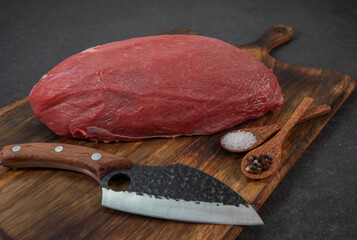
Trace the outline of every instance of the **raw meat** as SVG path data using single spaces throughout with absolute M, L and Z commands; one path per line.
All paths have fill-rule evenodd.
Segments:
M 90 48 L 63 61 L 42 77 L 32 91 L 29 97 L 35 115 L 54 132 L 61 136 L 107 142 L 116 141 L 136 141 L 156 137 L 174 137 L 182 135 L 201 135 L 212 134 L 231 127 L 246 120 L 260 117 L 270 110 L 276 110 L 281 106 L 283 99 L 278 82 L 271 70 L 252 56 L 225 42 L 210 37 L 181 35 L 163 35 L 130 39 Z

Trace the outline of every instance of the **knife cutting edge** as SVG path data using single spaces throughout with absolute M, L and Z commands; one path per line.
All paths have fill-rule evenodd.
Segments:
M 263 222 L 253 207 L 240 196 L 226 185 L 208 174 L 183 164 L 177 164 L 165 166 L 147 166 L 133 164 L 127 159 L 91 148 L 66 144 L 42 143 L 27 143 L 29 144 L 9 145 L 2 148 L 0 158 L 0 165 L 13 168 L 41 167 L 65 169 L 80 172 L 90 176 L 100 183 L 102 188 L 102 206 L 130 213 L 171 220 L 201 223 L 239 225 L 262 225 Z M 124 176 L 130 179 L 130 185 L 125 191 L 117 191 L 109 188 L 109 181 L 115 176 Z

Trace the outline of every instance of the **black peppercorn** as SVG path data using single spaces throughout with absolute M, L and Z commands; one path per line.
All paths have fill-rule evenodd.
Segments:
M 272 161 L 272 159 L 269 155 L 265 154 L 262 154 L 258 157 L 253 155 L 248 157 L 248 163 L 245 170 L 250 173 L 253 174 L 259 174 L 269 169 Z

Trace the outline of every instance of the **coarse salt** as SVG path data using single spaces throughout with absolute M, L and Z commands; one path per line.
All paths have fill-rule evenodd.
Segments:
M 228 149 L 235 150 L 243 150 L 248 148 L 254 145 L 257 141 L 256 137 L 252 133 L 243 131 L 235 131 L 237 132 L 233 132 L 226 134 L 222 140 L 222 142 Z

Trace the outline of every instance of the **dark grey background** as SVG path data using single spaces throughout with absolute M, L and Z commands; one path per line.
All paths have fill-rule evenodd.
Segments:
M 36 0 L 0 0 L 0 106 L 4 106 L 29 94 L 32 87 L 41 77 L 62 60 L 87 48 L 100 44 L 136 37 L 156 34 L 175 26 L 191 28 L 203 35 L 214 37 L 230 43 L 240 45 L 254 41 L 270 26 L 280 24 L 289 25 L 296 31 L 293 41 L 273 51 L 272 55 L 278 59 L 292 64 L 331 69 L 349 74 L 355 79 L 357 78 L 357 26 L 357 1 L 328 1 L 318 0 L 288 1 L 284 0 L 266 1 L 164 1 L 118 1 L 84 1 L 64 0 L 60 1 Z M 357 239 L 356 200 L 357 161 L 356 156 L 356 129 L 357 107 L 356 95 L 354 91 L 262 207 L 259 212 L 265 222 L 264 226 L 246 228 L 237 239 Z

